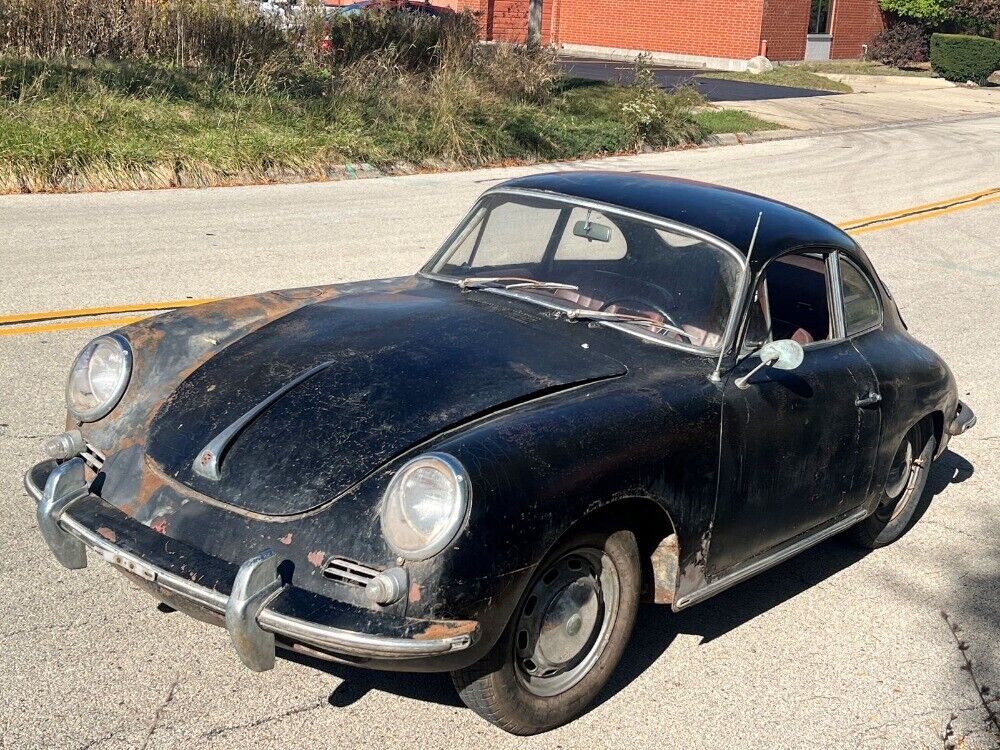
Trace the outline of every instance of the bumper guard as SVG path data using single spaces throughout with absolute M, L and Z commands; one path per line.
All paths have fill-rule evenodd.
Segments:
M 268 603 L 281 593 L 283 586 L 277 570 L 279 559 L 272 549 L 265 550 L 240 565 L 229 596 L 153 565 L 122 549 L 77 521 L 69 512 L 73 504 L 90 496 L 82 458 L 73 458 L 63 463 L 51 460 L 40 463 L 25 474 L 26 490 L 36 499 L 39 530 L 57 560 L 68 569 L 81 569 L 87 566 L 86 551 L 88 547 L 105 560 L 207 610 L 223 616 L 234 647 L 242 662 L 255 672 L 274 668 L 276 635 L 331 653 L 363 658 L 391 660 L 417 659 L 462 650 L 471 645 L 475 632 L 437 638 L 405 638 L 358 632 L 309 622 L 269 608 Z

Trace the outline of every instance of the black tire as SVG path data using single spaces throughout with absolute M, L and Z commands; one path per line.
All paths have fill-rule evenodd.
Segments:
M 897 452 L 897 456 L 906 451 L 908 444 L 914 458 L 910 473 L 906 479 L 904 488 L 897 498 L 887 492 L 894 479 L 892 466 L 883 491 L 883 502 L 872 515 L 852 528 L 848 534 L 854 542 L 867 549 L 877 549 L 891 544 L 906 534 L 922 514 L 930 500 L 929 495 L 925 497 L 925 490 L 936 448 L 937 442 L 927 423 L 923 422 L 910 430 Z
M 570 721 L 582 713 L 605 685 L 621 658 L 634 626 L 640 596 L 641 574 L 636 536 L 629 529 L 611 532 L 590 532 L 574 535 L 556 547 L 539 567 L 496 645 L 478 663 L 452 673 L 452 679 L 463 702 L 483 718 L 508 732 L 518 735 L 533 735 L 553 729 Z M 611 598 L 600 588 L 601 616 L 607 617 L 604 635 L 594 631 L 589 637 L 590 656 L 580 661 L 594 661 L 584 670 L 580 667 L 578 681 L 557 694 L 541 696 L 527 686 L 533 677 L 525 677 L 523 664 L 529 661 L 517 655 L 519 626 L 524 624 L 527 604 L 552 570 L 579 551 L 596 551 L 611 561 L 619 584 L 614 615 L 606 615 L 608 608 L 603 603 Z M 554 594 L 550 602 L 562 596 Z

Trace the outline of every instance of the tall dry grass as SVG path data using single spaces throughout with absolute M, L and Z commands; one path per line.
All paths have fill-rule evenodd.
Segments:
M 552 50 L 479 43 L 477 20 L 467 13 L 436 17 L 379 11 L 328 19 L 313 5 L 285 24 L 241 0 L 0 0 L 0 192 L 217 184 L 315 178 L 339 174 L 344 164 L 368 163 L 387 170 L 464 167 L 509 161 L 570 158 L 668 145 L 699 137 L 687 101 L 667 96 L 645 77 L 625 86 L 582 86 L 564 81 Z
M 288 34 L 273 20 L 260 14 L 255 7 L 237 0 L 0 0 L 0 48 L 6 54 L 46 60 L 73 59 L 124 61 L 161 61 L 187 68 L 210 68 L 226 75 L 244 75 L 277 62 L 287 62 L 292 49 Z

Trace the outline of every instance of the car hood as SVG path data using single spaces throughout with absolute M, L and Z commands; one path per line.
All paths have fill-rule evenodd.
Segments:
M 333 298 L 302 307 L 232 343 L 194 371 L 165 402 L 151 423 L 146 452 L 164 473 L 218 501 L 266 516 L 303 513 L 334 499 L 391 460 L 440 433 L 498 409 L 579 384 L 624 375 L 623 364 L 581 346 L 565 323 L 525 314 L 522 303 L 479 292 L 465 295 L 451 286 L 427 281 L 405 291 L 363 293 Z M 257 406 L 269 400 L 269 404 L 236 433 L 222 454 L 218 480 L 194 472 L 195 460 L 212 439 Z

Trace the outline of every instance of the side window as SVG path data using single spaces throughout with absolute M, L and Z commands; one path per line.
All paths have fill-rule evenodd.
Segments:
M 867 277 L 853 264 L 841 258 L 839 262 L 846 332 L 849 337 L 877 325 L 881 322 L 881 309 L 877 295 Z
M 620 228 L 602 213 L 577 206 L 572 209 L 561 240 L 555 254 L 555 261 L 621 260 L 627 255 L 628 244 Z M 598 226 L 601 232 L 589 232 L 585 231 L 588 226 Z
M 828 289 L 827 267 L 824 258 L 808 255 L 789 255 L 772 261 L 768 266 L 757 292 L 748 327 L 747 341 L 792 339 L 803 345 L 833 339 Z

